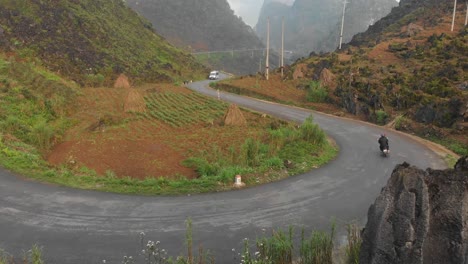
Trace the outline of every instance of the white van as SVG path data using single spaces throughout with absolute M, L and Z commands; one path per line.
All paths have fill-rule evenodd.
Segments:
M 217 80 L 219 77 L 219 71 L 211 71 L 209 75 L 209 79 L 212 80 Z

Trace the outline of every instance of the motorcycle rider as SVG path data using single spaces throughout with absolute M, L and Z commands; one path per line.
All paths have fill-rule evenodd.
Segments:
M 381 134 L 380 138 L 379 138 L 378 142 L 380 146 L 380 149 L 383 153 L 384 149 L 390 150 L 389 149 L 389 141 L 385 134 Z

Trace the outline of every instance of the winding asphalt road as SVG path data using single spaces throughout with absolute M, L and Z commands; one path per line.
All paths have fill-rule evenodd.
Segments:
M 370 125 L 313 112 L 314 120 L 335 139 L 341 150 L 337 158 L 327 165 L 309 173 L 266 185 L 231 192 L 175 197 L 155 197 L 131 196 L 80 190 L 29 181 L 0 168 L 0 247 L 17 256 L 34 244 L 43 246 L 46 263 L 104 263 L 121 263 L 123 256 L 137 256 L 139 251 L 139 233 L 144 231 L 148 240 L 161 241 L 162 248 L 167 249 L 170 255 L 184 254 L 185 220 L 190 217 L 193 222 L 194 245 L 202 244 L 203 248 L 216 252 L 217 263 L 240 263 L 234 258 L 241 249 L 244 237 L 254 241 L 256 237 L 275 228 L 284 228 L 290 225 L 303 226 L 308 230 L 317 229 L 328 230 L 332 217 L 341 226 L 354 220 L 365 223 L 367 211 L 388 179 L 394 166 L 405 161 L 422 168 L 444 168 L 445 164 L 437 155 L 424 146 L 403 135 L 388 131 L 392 153 L 390 158 L 384 158 L 379 155 L 377 139 L 383 129 Z M 219 98 L 254 110 L 294 121 L 302 121 L 312 113 L 308 110 L 274 104 L 220 92 Z M 207 88 L 208 81 L 189 84 L 191 89 L 217 97 L 217 91 Z

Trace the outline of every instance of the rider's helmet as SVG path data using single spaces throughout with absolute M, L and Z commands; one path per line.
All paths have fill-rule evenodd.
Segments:
M 386 135 L 387 134 L 383 133 L 382 132 L 381 137 L 386 137 Z

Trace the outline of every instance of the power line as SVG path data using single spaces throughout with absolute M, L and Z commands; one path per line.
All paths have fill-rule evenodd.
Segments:
M 192 55 L 205 54 L 220 53 L 224 53 L 241 52 L 249 52 L 262 51 L 262 52 L 266 50 L 266 48 L 256 48 L 252 49 L 235 49 L 225 50 L 207 51 L 193 52 L 191 53 Z

